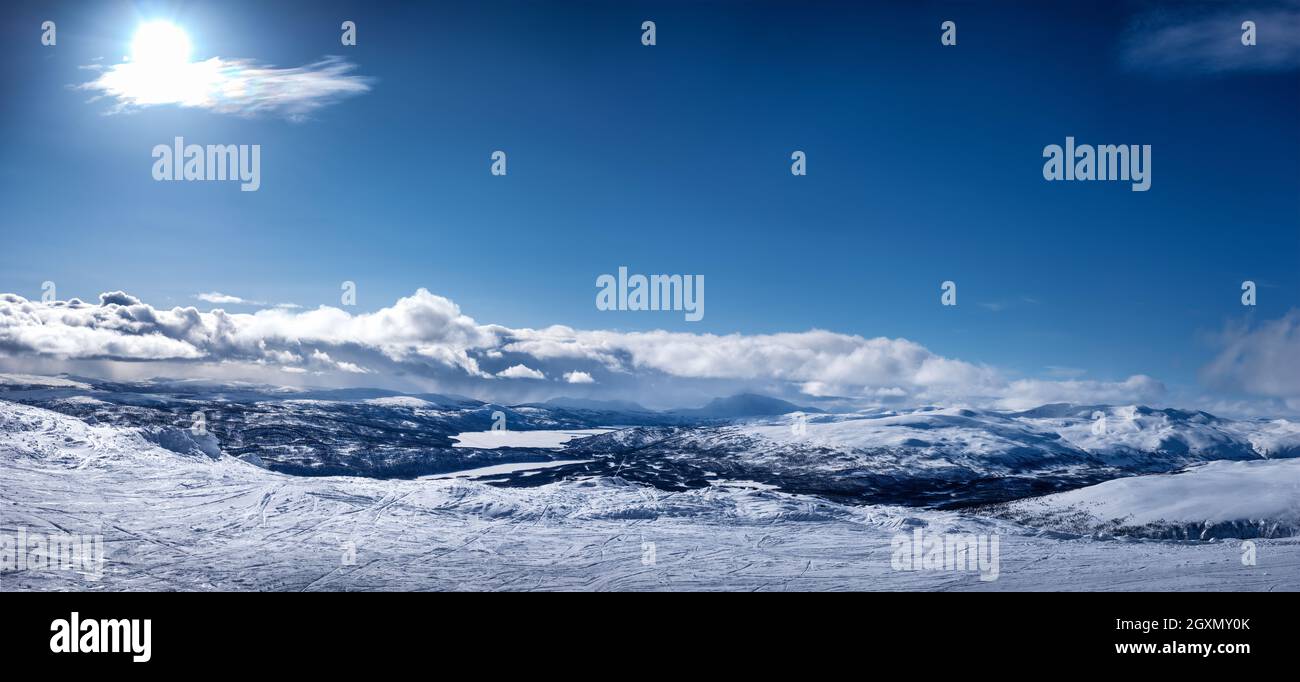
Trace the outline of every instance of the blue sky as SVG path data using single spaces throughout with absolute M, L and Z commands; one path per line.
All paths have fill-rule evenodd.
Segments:
M 0 112 L 1 291 L 39 300 L 43 280 L 55 281 L 61 300 L 120 289 L 159 309 L 204 304 L 194 294 L 218 291 L 256 301 L 337 306 L 341 281 L 358 283 L 358 312 L 375 312 L 422 288 L 453 301 L 476 322 L 523 329 L 559 324 L 579 329 L 759 335 L 822 329 L 849 335 L 911 339 L 937 355 L 997 369 L 1002 377 L 1112 381 L 1148 374 L 1181 394 L 1290 399 L 1287 389 L 1255 392 L 1247 380 L 1207 388 L 1203 369 L 1222 351 L 1224 329 L 1244 334 L 1287 318 L 1300 290 L 1300 83 L 1292 3 L 1247 4 L 895 3 L 850 8 L 838 3 L 223 3 L 23 2 L 7 7 L 3 46 L 6 104 Z M 139 23 L 167 18 L 190 34 L 195 59 L 218 57 L 296 68 L 335 54 L 353 64 L 370 91 L 328 102 L 302 120 L 163 105 L 110 114 L 114 102 L 74 88 L 97 77 L 83 66 L 119 64 Z M 179 135 L 196 144 L 262 144 L 261 190 L 241 193 L 233 184 L 154 182 L 150 149 Z M 693 324 L 677 313 L 597 311 L 594 280 L 624 265 L 640 273 L 699 273 L 707 280 L 707 315 Z M 1152 189 L 1133 193 L 1125 182 L 1044 182 L 1042 149 L 1070 135 L 1082 143 L 1152 145 Z M 1259 45 L 1242 54 L 1173 42 L 1171 27 L 1220 27 L 1230 46 L 1250 17 L 1259 15 Z M 510 154 L 506 178 L 489 174 L 489 154 L 498 148 Z M 1242 280 L 1259 283 L 1258 306 L 1240 305 Z M 358 45 L 339 45 L 339 23 L 357 22 Z M 958 283 L 958 306 L 938 303 L 944 279 Z M 790 175 L 790 152 L 808 154 L 808 176 Z M 939 45 L 943 20 L 958 23 L 958 45 Z M 56 20 L 58 45 L 41 46 L 39 25 Z M 657 45 L 642 46 L 640 24 L 656 21 Z

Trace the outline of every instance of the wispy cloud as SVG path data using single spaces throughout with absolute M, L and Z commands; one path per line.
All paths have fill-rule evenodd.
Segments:
M 122 113 L 153 106 L 169 105 L 206 109 L 217 113 L 241 116 L 273 115 L 301 121 L 317 109 L 344 98 L 368 92 L 374 80 L 352 73 L 357 67 L 340 57 L 331 56 L 301 67 L 281 68 L 260 64 L 248 59 L 224 59 L 219 57 L 163 67 L 127 61 L 110 66 L 94 65 L 86 67 L 99 73 L 98 78 L 76 87 L 98 94 L 92 99 L 108 98 L 114 102 L 108 113 Z
M 1212 386 L 1251 395 L 1283 399 L 1290 401 L 1300 408 L 1300 310 L 1293 310 L 1279 319 L 1266 321 L 1252 325 L 1244 324 L 1232 325 L 1216 337 L 1218 353 L 1212 362 L 1202 370 L 1202 378 Z
M 263 305 L 262 303 L 247 300 L 237 296 L 225 294 L 218 292 L 208 292 L 206 293 L 195 294 L 195 298 L 208 303 L 219 304 Z
M 1055 378 L 1076 379 L 1086 374 L 1086 370 L 1079 368 L 1051 365 L 1044 367 L 1046 376 Z
M 1024 305 L 1036 305 L 1039 301 L 1032 297 L 1022 295 L 1016 298 L 996 301 L 977 302 L 977 305 L 993 312 L 1001 312 L 1008 309 Z
M 221 305 L 242 305 L 256 307 L 272 307 L 286 309 L 298 309 L 302 307 L 294 303 L 277 303 L 273 304 L 261 301 L 247 299 L 237 296 L 214 291 L 196 294 L 194 298 L 204 302 Z
M 1181 3 L 1140 15 L 1130 25 L 1122 45 L 1121 58 L 1124 64 L 1133 70 L 1178 75 L 1212 74 L 1239 71 L 1287 71 L 1300 69 L 1300 0 L 1246 4 L 1203 4 Z M 1248 46 L 1241 44 L 1243 21 L 1254 21 L 1256 28 L 1256 45 Z

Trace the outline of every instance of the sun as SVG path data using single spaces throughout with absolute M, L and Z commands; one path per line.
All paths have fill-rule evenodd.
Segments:
M 124 61 L 103 75 L 104 83 L 115 92 L 128 94 L 134 104 L 145 105 L 174 103 L 184 106 L 196 106 L 208 101 L 213 95 L 213 85 L 221 80 L 220 63 L 215 58 L 204 61 L 190 62 L 192 45 L 187 33 L 178 25 L 166 20 L 152 20 L 139 24 L 130 45 L 131 54 Z
M 190 56 L 191 46 L 189 38 L 183 29 L 167 21 L 151 21 L 141 25 L 135 34 L 131 45 L 132 61 L 137 64 L 160 67 L 174 67 L 187 64 Z

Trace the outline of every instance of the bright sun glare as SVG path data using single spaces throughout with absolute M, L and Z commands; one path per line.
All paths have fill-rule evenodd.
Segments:
M 141 24 L 133 37 L 129 62 L 120 65 L 105 76 L 111 87 L 120 92 L 129 94 L 136 103 L 143 104 L 175 103 L 192 106 L 204 102 L 209 97 L 212 84 L 216 79 L 216 65 L 210 61 L 191 63 L 191 43 L 184 30 L 169 21 L 157 20 Z
M 162 67 L 175 67 L 188 63 L 191 49 L 189 38 L 181 28 L 167 21 L 151 21 L 140 26 L 132 41 L 132 61 L 138 64 Z

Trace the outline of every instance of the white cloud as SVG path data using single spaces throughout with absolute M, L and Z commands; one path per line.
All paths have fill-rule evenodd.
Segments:
M 819 330 L 765 335 L 717 335 L 656 331 L 646 332 L 578 331 L 557 325 L 543 330 L 515 329 L 502 349 L 546 360 L 588 360 L 615 371 L 653 371 L 684 379 L 777 380 L 800 384 L 814 381 L 823 395 L 857 395 L 863 387 L 902 386 L 934 396 L 993 392 L 1002 383 L 995 369 L 937 356 L 907 339 L 867 338 Z
M 350 362 L 344 362 L 336 361 L 326 352 L 317 349 L 312 352 L 310 358 L 310 362 L 319 368 L 327 370 L 331 369 L 354 374 L 370 374 L 370 370 Z
M 250 301 L 237 296 L 225 294 L 218 292 L 208 292 L 206 293 L 195 294 L 195 298 L 201 301 L 217 304 L 265 305 L 262 302 Z
M 173 105 L 241 116 L 276 115 L 299 121 L 321 107 L 346 97 L 370 91 L 372 79 L 350 73 L 357 67 L 340 57 L 329 57 L 301 67 L 281 68 L 259 64 L 247 59 L 226 59 L 215 57 L 208 60 L 161 66 L 127 61 L 106 67 L 96 65 L 89 68 L 99 71 L 98 77 L 78 88 L 98 93 L 95 99 L 108 98 L 116 102 L 108 113 L 121 113 L 152 106 Z
M 272 307 L 284 309 L 302 309 L 300 305 L 293 303 L 268 303 L 264 301 L 246 299 L 238 296 L 217 292 L 207 292 L 194 295 L 195 299 L 208 303 L 224 305 L 242 305 L 254 307 Z
M 50 362 L 160 363 L 210 367 L 217 374 L 237 368 L 294 368 L 344 384 L 348 376 L 365 375 L 370 386 L 416 378 L 444 388 L 483 392 L 529 390 L 523 385 L 487 381 L 497 377 L 538 380 L 554 375 L 571 384 L 599 384 L 603 392 L 641 398 L 649 385 L 656 396 L 718 395 L 743 389 L 886 402 L 957 402 L 1018 408 L 1049 402 L 1138 402 L 1160 396 L 1164 387 L 1150 377 L 1136 376 L 1120 382 L 1027 380 L 1010 381 L 996 368 L 938 355 L 908 339 L 849 335 L 820 330 L 793 333 L 720 335 L 662 331 L 623 332 L 554 326 L 541 329 L 518 329 L 479 323 L 462 313 L 454 302 L 421 289 L 389 306 L 366 314 L 325 306 L 310 311 L 268 307 L 248 314 L 183 307 L 156 309 L 120 291 L 103 294 L 99 306 L 76 300 L 46 304 L 10 294 L 0 295 L 0 356 L 23 357 L 28 366 L 48 367 Z M 210 299 L 237 298 L 211 291 Z
M 1054 381 L 1031 379 L 1011 382 L 1004 396 L 996 402 L 999 407 L 1014 410 L 1022 410 L 1053 403 L 1098 404 L 1136 403 L 1150 403 L 1161 398 L 1166 390 L 1162 383 L 1146 375 L 1134 375 L 1120 382 L 1066 380 L 1068 381 Z
M 0 296 L 0 350 L 73 359 L 234 361 L 274 363 L 305 362 L 312 350 L 331 349 L 402 363 L 428 363 L 454 368 L 471 375 L 483 376 L 469 350 L 495 345 L 496 335 L 460 314 L 456 304 L 423 290 L 375 313 L 353 315 L 329 306 L 301 312 L 278 308 L 249 313 L 228 313 L 218 308 L 206 313 L 192 307 L 159 310 L 142 303 L 120 304 L 136 300 L 119 292 L 104 295 L 101 306 L 75 300 L 45 304 L 6 294 Z
M 496 376 L 504 378 L 534 379 L 539 380 L 544 379 L 545 375 L 541 372 L 530 368 L 522 364 L 518 364 L 510 367 L 497 373 Z
M 102 293 L 99 297 L 102 305 L 114 304 L 126 306 L 137 305 L 141 303 L 140 299 L 120 291 Z

